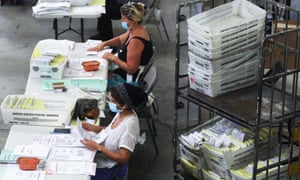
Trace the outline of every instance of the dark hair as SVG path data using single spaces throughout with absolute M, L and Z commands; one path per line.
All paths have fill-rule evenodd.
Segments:
M 78 116 L 80 120 L 82 120 L 86 117 L 87 113 L 94 109 L 98 108 L 98 100 L 94 99 L 78 99 L 76 103 L 76 104 L 73 116 L 73 117 L 71 118 L 76 119 Z
M 115 86 L 114 86 L 110 88 L 110 94 L 114 99 L 116 102 L 122 106 L 126 105 L 125 104 L 125 102 L 123 101 L 118 93 L 118 92 Z
M 136 110 L 139 106 L 147 102 L 147 96 L 143 89 L 128 83 L 121 83 L 117 85 L 110 88 L 111 95 L 119 104 L 123 106 L 123 105 L 127 104 L 128 108 Z

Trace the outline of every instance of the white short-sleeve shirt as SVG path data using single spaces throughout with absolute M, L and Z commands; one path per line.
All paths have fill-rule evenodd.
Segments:
M 104 147 L 112 151 L 117 152 L 118 152 L 120 148 L 124 148 L 132 152 L 133 152 L 136 144 L 138 140 L 139 134 L 140 133 L 139 120 L 136 114 L 136 113 L 127 116 L 116 128 L 112 129 L 111 127 L 113 123 L 117 118 L 119 114 L 120 113 L 116 114 L 112 121 L 103 131 L 106 131 L 107 137 L 103 144 Z M 101 153 L 97 153 L 95 160 L 96 163 L 98 168 L 110 168 L 117 164 L 118 163 L 108 158 L 104 155 Z

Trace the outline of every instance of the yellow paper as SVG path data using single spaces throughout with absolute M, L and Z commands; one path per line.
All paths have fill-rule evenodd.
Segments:
M 34 48 L 33 53 L 32 57 L 33 55 L 33 58 L 37 58 L 41 57 L 41 55 L 39 50 L 36 46 L 36 48 Z
M 63 63 L 66 59 L 66 57 L 61 55 L 57 56 L 56 56 L 52 62 L 51 61 L 50 66 L 58 66 Z
M 92 0 L 91 2 L 91 6 L 92 4 L 93 6 L 96 5 L 105 6 L 106 4 L 105 5 L 105 0 Z

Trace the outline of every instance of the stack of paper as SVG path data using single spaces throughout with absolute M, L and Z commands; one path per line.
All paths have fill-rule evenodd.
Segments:
M 71 3 L 69 2 L 42 2 L 44 3 L 40 3 L 35 6 L 32 7 L 33 13 L 34 14 L 39 16 L 40 15 L 58 14 L 66 14 L 70 12 L 71 7 Z

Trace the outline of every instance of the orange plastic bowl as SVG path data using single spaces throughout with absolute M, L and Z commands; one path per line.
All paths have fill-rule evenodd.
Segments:
M 96 61 L 87 61 L 82 63 L 82 65 L 84 68 L 84 70 L 88 72 L 89 71 L 97 71 L 99 67 L 100 62 L 99 64 L 99 62 L 95 60 Z
M 19 168 L 22 170 L 36 170 L 37 168 L 38 163 L 39 165 L 40 160 L 38 158 L 32 157 L 21 157 L 17 159 L 17 163 L 19 164 Z

